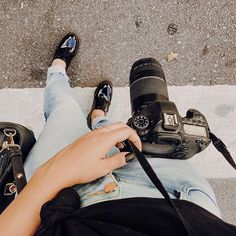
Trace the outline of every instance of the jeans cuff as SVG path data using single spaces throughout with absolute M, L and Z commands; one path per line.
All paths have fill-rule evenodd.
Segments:
M 69 78 L 66 73 L 66 71 L 64 67 L 60 65 L 52 65 L 52 66 L 48 68 L 47 75 L 47 79 L 46 83 L 48 83 L 51 78 L 55 78 L 55 77 L 59 78 L 62 77 L 66 79 L 67 79 L 68 82 Z
M 109 118 L 103 117 L 97 117 L 93 119 L 92 124 L 92 130 L 94 130 L 94 129 L 102 127 L 111 123 L 110 122 L 108 119 Z

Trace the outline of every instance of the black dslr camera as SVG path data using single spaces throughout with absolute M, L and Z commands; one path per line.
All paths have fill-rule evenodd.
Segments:
M 169 100 L 165 76 L 161 66 L 154 58 L 146 58 L 137 61 L 133 64 L 130 75 L 130 93 L 132 112 L 132 116 L 128 121 L 128 125 L 136 130 L 141 139 L 144 153 L 151 155 L 153 157 L 179 159 L 188 159 L 205 149 L 211 143 L 208 124 L 203 114 L 194 109 L 189 109 L 186 114 L 186 117 L 181 117 L 179 114 L 175 104 Z

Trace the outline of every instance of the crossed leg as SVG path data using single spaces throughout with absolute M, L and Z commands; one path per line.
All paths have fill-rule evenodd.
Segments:
M 46 121 L 45 125 L 36 143 L 30 152 L 25 163 L 25 169 L 27 180 L 31 178 L 37 168 L 48 160 L 58 152 L 78 138 L 89 131 L 84 115 L 74 96 L 75 96 L 68 82 L 68 77 L 64 68 L 58 65 L 55 65 L 48 68 L 47 79 L 44 97 L 44 113 Z

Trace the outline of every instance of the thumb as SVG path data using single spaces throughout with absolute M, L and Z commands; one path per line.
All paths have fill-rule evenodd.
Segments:
M 135 154 L 134 153 L 126 152 L 121 152 L 117 154 L 116 154 L 109 158 L 103 159 L 104 163 L 104 165 L 107 167 L 105 168 L 107 173 L 113 171 L 111 170 L 117 169 L 126 165 L 135 158 Z

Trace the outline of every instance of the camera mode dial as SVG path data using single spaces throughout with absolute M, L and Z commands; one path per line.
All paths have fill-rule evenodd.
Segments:
M 140 115 L 139 115 L 135 117 L 133 121 L 133 125 L 135 129 L 137 129 L 141 136 L 142 135 L 143 135 L 149 130 L 147 129 L 149 125 L 149 120 L 146 116 Z
M 133 121 L 133 123 L 134 127 L 138 129 L 138 130 L 142 130 L 146 129 L 149 125 L 149 120 L 146 116 L 140 115 L 138 115 L 138 117 L 137 115 Z

